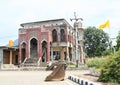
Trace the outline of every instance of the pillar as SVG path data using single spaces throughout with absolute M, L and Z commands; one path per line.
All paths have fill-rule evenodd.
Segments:
M 61 47 L 61 55 L 60 60 L 63 61 L 64 61 L 64 47 Z
M 72 61 L 75 62 L 75 48 L 73 46 L 72 51 Z
M 69 50 L 67 45 L 66 49 L 67 57 L 67 61 L 70 61 L 69 56 Z
M 12 50 L 10 50 L 10 64 L 12 64 Z
M 41 36 L 41 32 L 39 32 L 39 34 L 38 38 L 39 36 L 38 41 L 39 41 L 38 44 L 39 44 L 38 47 L 38 57 L 42 59 L 42 45 Z
M 81 63 L 84 64 L 84 57 L 83 46 L 81 46 Z
M 51 46 L 51 61 L 53 61 L 53 48 Z
M 27 32 L 26 37 L 26 49 L 25 47 L 26 51 L 26 57 L 29 58 L 30 56 L 30 45 L 29 38 L 29 34 Z
M 47 43 L 47 62 L 51 61 L 50 60 L 50 45 L 51 44 Z
M 42 43 L 40 38 L 39 43 L 39 58 L 40 56 L 42 60 Z
M 21 51 L 21 44 L 19 44 L 19 53 L 18 51 L 19 55 L 19 58 L 18 56 L 19 65 L 21 62 L 21 58 L 22 60 L 21 56 L 22 58 Z
M 3 64 L 3 49 L 0 49 L 0 57 L 1 55 L 0 60 L 0 64 Z

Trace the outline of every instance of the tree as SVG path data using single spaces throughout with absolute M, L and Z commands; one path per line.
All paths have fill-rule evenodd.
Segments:
M 116 40 L 117 43 L 117 47 L 116 45 L 117 51 L 120 47 L 120 30 L 117 37 L 117 42 Z
M 86 52 L 89 57 L 100 56 L 101 56 L 104 51 L 106 51 L 107 47 L 108 49 L 109 43 L 109 37 L 107 33 L 106 33 L 102 30 L 100 30 L 94 27 L 89 27 L 85 29 L 84 30 L 84 41 L 85 39 L 84 43 Z

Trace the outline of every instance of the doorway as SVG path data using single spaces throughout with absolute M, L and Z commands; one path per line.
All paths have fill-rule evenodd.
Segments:
M 21 48 L 21 62 L 23 62 L 26 57 L 26 44 L 24 43 L 22 43 Z
M 47 43 L 48 42 L 44 41 L 42 43 L 42 62 L 46 62 L 47 60 Z
M 32 40 L 31 38 L 30 45 L 30 57 L 33 58 L 37 58 L 38 56 L 37 46 L 38 47 L 37 39 L 33 38 Z

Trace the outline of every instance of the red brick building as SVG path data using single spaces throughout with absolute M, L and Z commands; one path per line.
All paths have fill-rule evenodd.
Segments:
M 21 24 L 22 29 L 21 27 L 19 30 L 19 60 L 20 62 L 24 62 L 25 59 L 31 58 L 35 58 L 42 61 L 43 62 L 47 62 L 55 60 L 60 60 L 58 59 L 65 60 L 75 61 L 75 29 L 64 19 L 56 19 L 54 20 L 50 20 L 35 22 L 25 23 Z M 80 29 L 78 29 L 80 33 L 77 34 L 81 35 L 78 42 L 80 43 L 82 43 L 82 48 L 83 46 L 83 41 L 81 42 L 82 36 L 82 29 L 80 26 Z M 79 55 L 82 63 L 83 57 L 80 56 L 80 54 Z M 81 52 L 80 50 L 79 54 L 80 52 Z M 81 47 L 80 48 L 81 50 Z

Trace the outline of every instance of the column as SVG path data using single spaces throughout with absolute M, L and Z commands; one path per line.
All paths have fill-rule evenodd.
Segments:
M 68 29 L 69 29 L 67 25 L 66 27 L 66 41 L 68 41 L 68 33 L 69 33 Z
M 18 51 L 19 55 L 18 60 L 19 64 L 20 64 L 22 60 L 21 56 L 22 58 L 21 51 L 21 44 L 19 44 L 19 53 Z
M 3 60 L 3 49 L 1 49 L 0 52 L 0 70 L 2 68 Z
M 66 54 L 67 58 L 68 63 L 70 61 L 69 56 L 69 50 L 67 45 L 66 50 L 67 56 Z
M 64 61 L 64 47 L 61 47 L 61 59 L 59 60 Z
M 51 61 L 53 61 L 53 48 L 51 46 Z
M 12 50 L 10 50 L 10 64 L 12 64 Z
M 51 61 L 50 60 L 50 44 L 48 42 L 47 47 L 47 56 L 46 59 L 47 57 L 47 62 Z
M 30 44 L 29 37 L 29 33 L 27 33 L 26 36 L 26 49 L 25 47 L 26 51 L 26 57 L 29 58 L 30 58 Z
M 73 46 L 72 51 L 72 61 L 75 62 L 75 48 Z
M 81 60 L 82 62 L 80 63 L 84 64 L 84 57 L 83 46 L 81 44 Z
M 38 49 L 39 53 L 39 59 L 40 57 L 42 61 L 42 46 L 41 41 L 42 43 L 41 38 L 41 32 L 39 32 L 39 40 L 38 45 L 39 43 L 39 49 L 38 47 L 39 51 Z M 41 30 L 41 29 L 40 28 L 40 30 Z
M 40 56 L 42 60 L 42 47 L 41 38 L 39 41 L 39 58 Z

